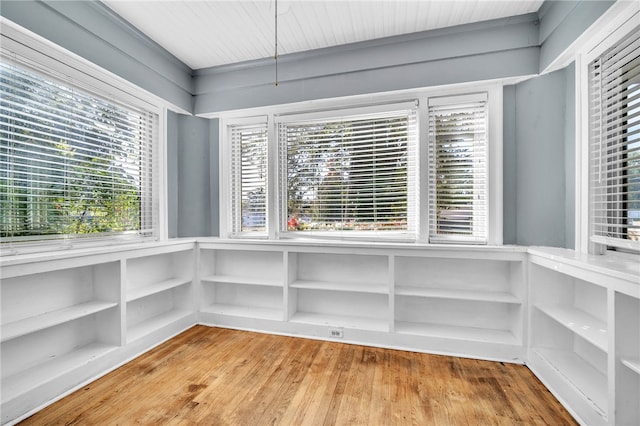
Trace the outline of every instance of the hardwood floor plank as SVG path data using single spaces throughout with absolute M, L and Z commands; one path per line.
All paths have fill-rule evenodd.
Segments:
M 248 425 L 466 425 L 576 425 L 571 416 L 525 366 L 401 351 L 200 326 L 196 326 L 24 420 L 23 425 Z

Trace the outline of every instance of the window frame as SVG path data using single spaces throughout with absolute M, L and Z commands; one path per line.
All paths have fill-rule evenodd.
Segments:
M 592 239 L 592 208 L 591 201 L 592 193 L 590 159 L 591 144 L 590 137 L 590 99 L 589 95 L 590 73 L 590 64 L 597 58 L 616 44 L 637 27 L 640 21 L 640 5 L 636 2 L 618 2 L 602 17 L 598 24 L 590 28 L 578 42 L 579 46 L 575 52 L 576 120 L 576 137 L 575 141 L 576 153 L 576 201 L 575 246 L 576 250 L 584 254 L 633 256 L 640 255 L 640 250 L 631 242 L 617 241 L 615 246 L 608 245 L 606 239 L 598 238 Z
M 404 102 L 397 102 L 361 107 L 330 110 L 319 112 L 304 112 L 296 114 L 280 114 L 274 116 L 274 125 L 276 126 L 325 120 L 329 122 L 335 122 L 344 119 L 354 119 L 359 116 L 363 117 L 387 113 L 402 112 L 411 110 L 415 116 L 414 122 L 416 137 L 407 148 L 408 152 L 413 151 L 414 155 L 414 161 L 408 161 L 407 170 L 408 203 L 407 208 L 407 214 L 408 228 L 413 227 L 418 232 L 419 225 L 417 216 L 410 213 L 418 211 L 418 207 L 411 208 L 412 198 L 419 200 L 418 166 L 419 136 L 420 132 L 417 120 L 417 111 L 418 103 L 416 99 Z M 287 203 L 287 185 L 278 185 L 277 192 L 280 207 L 277 232 L 280 238 L 325 238 L 332 239 L 341 238 L 373 240 L 396 240 L 409 241 L 410 231 L 350 231 L 346 234 L 341 231 L 313 231 L 308 233 L 303 231 L 288 231 L 287 226 Z M 283 182 L 286 172 L 285 162 L 282 156 L 283 147 L 278 135 L 277 145 L 279 153 L 278 170 L 279 182 Z M 409 181 L 413 172 L 414 182 Z
M 151 236 L 127 235 L 113 235 L 91 236 L 79 238 L 52 238 L 2 243 L 0 256 L 43 252 L 100 246 L 137 243 L 164 240 L 168 239 L 167 204 L 167 158 L 166 153 L 168 104 L 120 77 L 67 50 L 44 38 L 35 34 L 4 18 L 0 18 L 2 26 L 0 34 L 2 41 L 0 53 L 9 61 L 30 69 L 60 83 L 80 89 L 92 95 L 113 103 L 144 110 L 157 116 L 157 134 L 152 142 L 153 156 L 152 160 L 153 168 L 151 172 L 153 185 L 151 191 L 151 213 L 155 222 Z
M 268 234 L 270 226 L 269 219 L 269 212 L 272 205 L 269 198 L 271 193 L 270 186 L 271 179 L 270 170 L 272 162 L 269 153 L 269 130 L 270 126 L 266 115 L 257 115 L 259 116 L 242 117 L 225 120 L 224 124 L 220 126 L 220 130 L 225 135 L 220 139 L 227 143 L 220 144 L 221 152 L 221 158 L 229 159 L 226 161 L 221 161 L 220 168 L 221 176 L 224 176 L 227 184 L 221 186 L 220 194 L 221 200 L 225 200 L 226 208 L 221 211 L 220 224 L 220 235 L 227 235 L 232 238 L 252 238 L 263 239 L 268 238 Z M 236 224 L 233 222 L 239 220 L 234 217 L 232 213 L 224 214 L 224 212 L 230 212 L 234 203 L 237 202 L 232 193 L 232 189 L 235 179 L 237 178 L 236 173 L 233 169 L 233 153 L 232 128 L 238 126 L 258 126 L 264 124 L 267 128 L 267 146 L 266 207 L 267 215 L 265 232 L 251 232 L 235 231 Z M 240 219 L 240 229 L 241 227 L 241 217 Z
M 470 245 L 474 242 L 457 240 L 429 242 L 428 203 L 428 131 L 428 98 L 468 95 L 480 92 L 487 92 L 489 118 L 488 131 L 490 135 L 487 148 L 488 168 L 487 213 L 487 246 L 503 245 L 503 84 L 513 84 L 512 80 L 501 81 L 466 83 L 433 88 L 426 88 L 386 93 L 376 93 L 340 98 L 322 99 L 291 104 L 277 105 L 217 113 L 209 118 L 217 117 L 220 121 L 219 136 L 221 142 L 219 146 L 220 220 L 220 238 L 256 238 L 255 236 L 235 235 L 231 232 L 230 204 L 231 200 L 230 190 L 230 143 L 228 131 L 228 125 L 265 116 L 268 124 L 268 160 L 271 165 L 268 169 L 267 210 L 267 234 L 264 238 L 271 240 L 282 239 L 344 241 L 364 241 L 406 243 Z M 418 225 L 415 237 L 396 236 L 381 237 L 364 232 L 350 236 L 301 235 L 294 233 L 280 232 L 280 224 L 286 214 L 286 207 L 282 203 L 278 181 L 280 177 L 279 158 L 279 145 L 277 139 L 277 121 L 284 116 L 302 116 L 306 114 L 338 116 L 337 110 L 365 111 L 380 105 L 416 101 L 418 102 L 417 112 L 418 140 L 416 163 L 417 167 L 419 202 L 416 215 Z
M 483 92 L 455 96 L 435 97 L 429 98 L 429 121 L 432 117 L 431 108 L 438 110 L 449 107 L 458 107 L 465 104 L 484 103 L 482 110 L 484 115 L 485 135 L 482 146 L 484 166 L 481 168 L 484 172 L 487 186 L 489 181 L 489 146 L 492 135 L 489 128 L 489 109 L 488 94 Z M 428 231 L 430 241 L 444 243 L 451 242 L 456 243 L 465 242 L 471 244 L 486 244 L 488 237 L 488 217 L 478 219 L 474 214 L 473 219 L 469 224 L 473 231 L 470 236 L 454 235 L 436 232 L 439 224 L 437 220 L 430 222 Z M 435 158 L 430 159 L 427 181 L 430 187 L 437 185 L 438 179 L 434 176 L 437 169 L 437 162 Z M 488 207 L 489 190 L 482 194 L 486 197 L 480 202 L 473 202 L 473 212 L 488 213 Z M 430 219 L 436 217 L 439 213 L 437 207 L 438 194 L 435 192 L 430 194 L 429 211 Z M 432 138 L 430 133 L 429 150 L 436 150 L 436 140 Z M 475 231 L 479 227 L 482 232 L 479 236 Z M 482 170 L 474 166 L 474 173 Z M 479 184 L 474 178 L 474 187 Z

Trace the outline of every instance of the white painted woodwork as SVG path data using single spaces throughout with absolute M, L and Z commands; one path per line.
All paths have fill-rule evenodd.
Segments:
M 4 257 L 2 261 L 0 341 L 1 340 L 2 423 L 13 423 L 44 404 L 48 404 L 68 391 L 136 356 L 193 324 L 196 320 L 193 278 L 195 274 L 193 241 L 124 246 L 115 251 L 113 247 L 83 251 L 79 250 Z
M 278 51 L 279 55 L 363 41 L 536 12 L 542 4 L 543 0 L 511 1 L 463 0 L 455 2 L 402 0 L 391 1 L 327 0 L 300 1 L 278 0 Z M 102 0 L 107 6 L 193 69 L 197 69 L 263 58 L 274 58 L 275 10 L 273 1 L 255 0 L 227 1 L 198 1 L 188 0 L 151 2 Z
M 539 248 L 531 248 L 529 259 L 530 322 L 528 366 L 582 424 L 639 424 L 640 412 L 637 402 L 640 398 L 640 378 L 637 361 L 640 356 L 640 265 L 634 259 L 582 255 L 570 250 Z
M 580 255 L 568 250 L 546 248 L 457 246 L 383 243 L 233 240 L 207 238 L 94 249 L 6 257 L 1 259 L 2 422 L 11 424 L 196 323 L 331 340 L 330 331 L 338 327 L 344 336 L 337 341 L 521 363 L 526 363 L 579 421 L 588 424 L 640 424 L 640 267 L 635 262 Z

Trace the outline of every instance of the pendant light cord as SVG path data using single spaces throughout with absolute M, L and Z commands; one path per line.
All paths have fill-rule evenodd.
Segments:
M 275 61 L 275 86 L 279 86 L 278 75 L 278 0 L 275 0 L 275 12 L 274 16 L 275 24 L 275 53 L 274 57 Z

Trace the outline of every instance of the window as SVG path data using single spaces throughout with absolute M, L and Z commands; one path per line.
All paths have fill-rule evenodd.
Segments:
M 280 224 L 281 232 L 325 233 L 364 232 L 401 232 L 415 235 L 416 225 L 415 213 L 417 203 L 415 166 L 417 137 L 415 104 L 412 108 L 365 114 L 303 119 L 283 118 L 278 127 L 282 176 L 281 185 L 283 203 L 286 207 L 286 220 Z
M 238 235 L 243 233 L 260 234 L 266 234 L 267 228 L 267 129 L 266 122 L 248 124 L 235 124 L 229 126 L 230 138 L 232 147 L 231 156 L 232 192 L 232 201 L 231 205 L 233 221 L 232 226 L 232 233 Z
M 450 239 L 480 243 L 485 243 L 487 239 L 487 158 L 488 152 L 487 121 L 487 94 L 480 94 L 461 97 L 435 98 L 429 99 L 429 181 L 430 207 L 429 220 L 431 225 L 429 233 L 431 241 L 446 241 Z
M 222 184 L 221 235 L 234 237 L 255 236 L 271 238 L 324 238 L 406 242 L 485 244 L 502 244 L 502 216 L 501 85 L 490 85 L 475 93 L 419 91 L 409 100 L 397 100 L 398 96 L 372 95 L 372 104 L 351 107 L 342 100 L 329 100 L 310 103 L 312 111 L 294 110 L 300 106 L 277 106 L 256 110 L 262 117 L 223 117 L 221 126 L 226 142 L 221 145 L 220 175 Z
M 637 28 L 619 42 L 592 61 L 589 66 L 589 113 L 590 171 L 591 241 L 608 246 L 640 250 L 640 29 Z
M 116 236 L 129 235 L 139 237 L 155 236 L 157 232 L 157 206 L 154 210 L 154 143 L 158 137 L 158 114 L 103 98 L 74 85 L 36 71 L 26 65 L 3 58 L 0 64 L 0 140 L 0 237 L 6 242 L 69 238 Z

